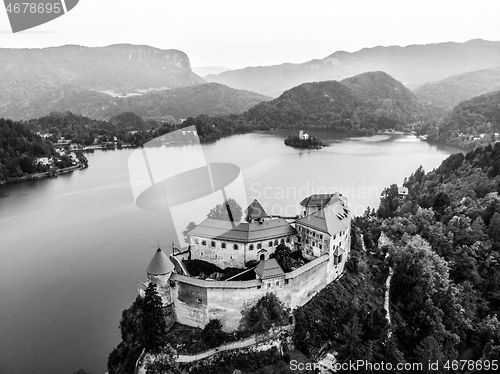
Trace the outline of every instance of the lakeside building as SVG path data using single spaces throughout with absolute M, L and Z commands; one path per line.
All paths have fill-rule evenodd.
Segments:
M 254 200 L 245 211 L 245 222 L 234 222 L 207 218 L 188 233 L 189 245 L 186 251 L 175 250 L 169 257 L 159 248 L 147 268 L 147 283 L 155 282 L 171 323 L 176 322 L 190 326 L 203 328 L 211 319 L 219 319 L 227 332 L 237 328 L 244 309 L 254 304 L 268 292 L 272 292 L 291 310 L 305 304 L 322 289 L 341 275 L 350 252 L 350 215 L 346 199 L 341 194 L 330 194 L 312 195 L 301 202 L 302 212 L 292 223 L 286 218 L 269 217 L 258 201 Z M 191 276 L 183 264 L 191 259 L 205 260 L 223 269 L 229 267 L 243 269 L 240 273 L 223 281 Z M 284 244 L 304 259 L 304 263 L 288 272 L 283 270 L 276 259 L 271 257 L 279 244 Z M 245 269 L 250 260 L 259 261 L 255 267 Z

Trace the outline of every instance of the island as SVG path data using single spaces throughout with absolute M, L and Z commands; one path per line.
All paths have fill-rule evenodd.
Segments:
M 309 136 L 306 132 L 305 134 L 301 129 L 298 135 L 289 135 L 284 141 L 285 145 L 293 147 L 302 148 L 312 148 L 319 149 L 325 146 L 319 138 L 313 136 Z

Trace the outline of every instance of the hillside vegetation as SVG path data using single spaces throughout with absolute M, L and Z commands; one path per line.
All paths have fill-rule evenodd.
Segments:
M 387 74 L 382 72 L 369 72 L 339 82 L 333 81 L 306 83 L 285 92 L 277 99 L 257 105 L 245 113 L 244 117 L 251 123 L 262 124 L 275 128 L 297 127 L 310 128 L 334 129 L 363 134 L 372 134 L 381 129 L 390 128 L 401 128 L 405 125 L 415 121 L 427 118 L 435 111 L 423 105 L 413 93 Z
M 406 197 L 399 195 L 397 185 L 392 185 L 386 189 L 377 212 L 368 209 L 362 217 L 356 217 L 353 223 L 351 257 L 346 266 L 347 272 L 341 279 L 329 285 L 308 303 L 294 312 L 296 318 L 295 341 L 298 347 L 315 360 L 326 352 L 336 352 L 339 362 L 363 360 L 373 363 L 424 363 L 440 361 L 439 373 L 450 372 L 445 366 L 447 361 L 465 359 L 481 362 L 468 368 L 468 373 L 483 373 L 482 369 L 500 357 L 500 324 L 497 313 L 500 308 L 500 156 L 500 142 L 493 146 L 481 147 L 464 155 L 460 153 L 450 156 L 436 170 L 426 173 L 421 167 L 404 181 L 410 193 Z M 391 266 L 393 273 L 389 284 L 391 323 L 388 323 L 383 305 L 386 278 Z
M 498 140 L 499 136 L 494 134 L 500 134 L 500 91 L 482 95 L 466 101 L 462 102 L 454 108 L 452 112 L 446 116 L 437 125 L 431 126 L 428 130 L 429 135 L 428 140 L 439 143 L 451 145 L 467 149 L 472 149 L 480 144 L 486 144 Z
M 42 95 L 24 99 L 10 105 L 5 111 L 5 115 L 11 118 L 20 118 L 24 119 L 35 118 L 54 112 L 70 111 L 74 113 L 97 119 L 106 119 L 123 112 L 133 112 L 143 117 L 165 118 L 171 117 L 177 120 L 203 114 L 214 116 L 242 113 L 260 102 L 270 100 L 270 98 L 253 92 L 232 89 L 226 86 L 214 83 L 210 83 L 159 91 L 155 91 L 123 97 L 114 97 L 98 91 L 85 89 L 67 85 L 48 90 Z
M 462 101 L 468 100 L 474 97 L 491 92 L 500 90 L 500 67 L 492 69 L 488 69 L 464 73 L 465 74 L 455 75 L 440 81 L 427 83 L 414 90 L 414 93 L 423 101 L 439 107 L 445 110 L 450 110 Z
M 206 81 L 221 83 L 233 88 L 249 90 L 273 97 L 277 97 L 290 88 L 306 82 L 334 80 L 339 80 L 366 72 L 373 71 L 384 71 L 400 81 L 406 86 L 413 89 L 429 82 L 434 82 L 455 75 L 477 70 L 494 68 L 500 66 L 500 42 L 476 39 L 463 43 L 455 43 L 451 42 L 421 45 L 395 46 L 365 48 L 355 52 L 337 51 L 322 59 L 317 59 L 297 64 L 287 63 L 271 66 L 250 67 L 224 72 L 218 75 L 210 75 L 205 77 Z
M 0 111 L 5 115 L 12 116 L 8 111 L 11 106 L 20 102 L 36 104 L 38 100 L 47 103 L 59 100 L 61 95 L 60 87 L 67 85 L 82 90 L 110 91 L 118 93 L 130 93 L 139 90 L 176 88 L 204 83 L 205 81 L 192 72 L 189 59 L 185 53 L 177 50 L 161 50 L 153 47 L 123 44 L 104 47 L 92 48 L 71 45 L 40 49 L 0 49 Z M 35 118 L 47 113 L 34 113 Z M 69 106 L 55 109 L 69 110 Z M 47 94 L 51 99 L 44 99 Z M 98 97 L 94 95 L 92 101 Z

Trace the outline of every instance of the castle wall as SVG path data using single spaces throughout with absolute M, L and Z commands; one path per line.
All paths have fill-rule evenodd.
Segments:
M 268 292 L 273 292 L 290 310 L 305 304 L 319 291 L 341 274 L 345 260 L 336 267 L 328 255 L 325 255 L 279 278 L 273 278 L 262 281 L 258 279 L 249 281 L 210 281 L 198 279 L 177 274 L 172 274 L 171 281 L 174 285 L 171 290 L 175 308 L 176 321 L 182 324 L 203 328 L 212 319 L 220 319 L 225 330 L 230 331 L 236 330 L 242 316 L 241 311 L 254 304 Z
M 263 241 L 259 241 L 251 243 L 243 243 L 228 241 L 222 241 L 215 239 L 209 239 L 198 237 L 190 237 L 191 255 L 191 259 L 198 259 L 211 262 L 221 268 L 232 267 L 244 268 L 247 261 L 254 260 L 260 261 L 260 255 L 264 253 L 266 261 L 273 252 L 275 251 L 276 246 L 283 240 L 289 247 L 292 243 L 291 236 L 284 236 Z M 226 248 L 222 248 L 222 243 L 225 243 Z M 237 250 L 234 249 L 234 245 L 238 246 Z M 261 249 L 257 248 L 260 243 Z M 212 246 L 212 241 L 214 242 L 215 246 Z M 205 241 L 206 245 L 201 244 Z M 268 245 L 271 241 L 271 246 Z

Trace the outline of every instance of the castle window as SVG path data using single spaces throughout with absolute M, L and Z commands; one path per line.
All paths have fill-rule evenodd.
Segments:
M 276 286 L 279 286 L 279 281 L 276 281 Z
M 323 247 L 320 243 L 319 248 L 322 249 L 323 249 Z
M 287 243 L 290 243 L 290 237 L 287 237 L 286 240 Z
M 262 243 L 258 243 L 257 245 L 257 249 L 262 249 Z
M 273 243 L 274 242 L 270 241 L 269 240 L 268 247 L 272 247 Z
M 310 230 L 308 228 L 307 233 L 308 234 L 310 234 Z
M 283 237 L 280 241 L 281 244 L 284 244 L 285 242 L 285 241 Z
M 319 236 L 320 239 L 323 239 L 323 235 L 321 233 Z
M 312 235 L 314 238 L 316 235 L 316 234 L 313 230 Z
M 254 250 L 254 244 L 250 244 L 249 246 L 249 250 Z
M 196 243 L 194 244 L 199 244 L 199 239 L 197 238 L 195 238 L 194 242 Z
M 274 245 L 277 246 L 278 245 L 278 241 L 276 238 L 274 241 Z
M 287 280 L 286 278 L 284 282 L 286 283 L 284 284 L 286 284 L 290 283 L 289 282 L 288 278 Z
M 212 247 L 216 247 L 216 242 L 215 241 L 211 241 L 211 245 Z
M 226 249 L 226 243 L 224 242 L 221 243 L 221 248 L 224 249 Z
M 337 265 L 342 262 L 342 254 L 338 256 L 334 256 L 334 265 Z
M 239 245 L 235 243 L 234 245 L 233 243 L 233 248 L 234 250 L 238 250 L 239 249 Z
M 207 245 L 207 244 L 206 240 L 202 240 L 201 244 L 205 246 Z
M 267 283 L 267 288 L 270 288 L 271 287 L 271 283 Z
M 334 234 L 333 238 L 335 241 L 336 237 L 336 234 Z

